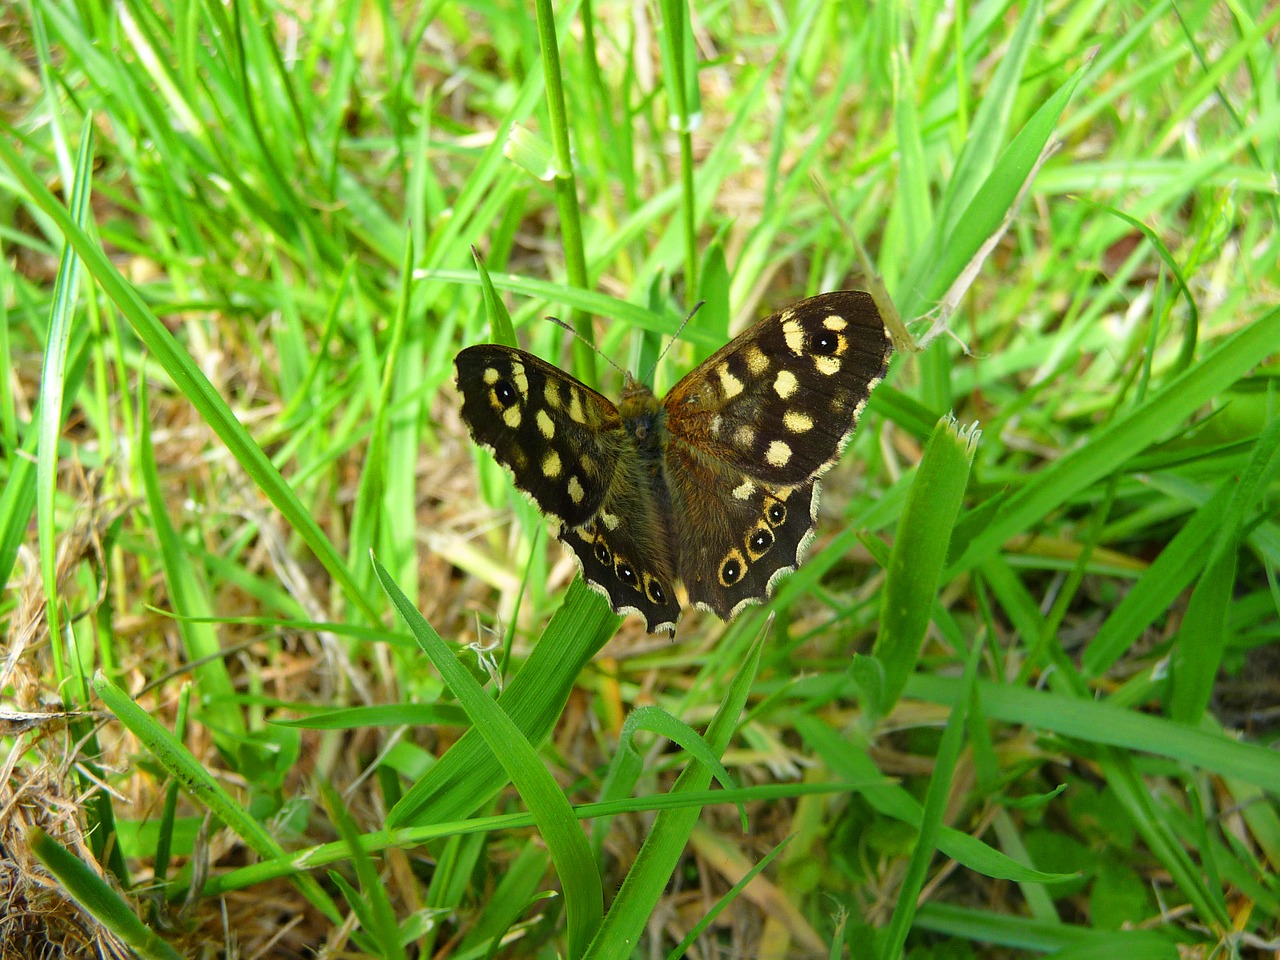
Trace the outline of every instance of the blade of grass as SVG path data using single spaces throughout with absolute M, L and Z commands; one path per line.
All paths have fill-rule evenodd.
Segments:
M 944 575 L 949 580 L 1002 547 L 1010 537 L 1035 525 L 1052 510 L 1094 482 L 1122 468 L 1126 462 L 1162 438 L 1206 403 L 1211 401 L 1275 349 L 1280 339 L 1280 309 L 1275 309 L 1230 336 L 1208 356 L 1170 381 L 1164 388 L 1080 446 L 1039 472 L 1028 484 L 1013 494 L 993 522 L 978 533 Z
M 586 835 L 576 819 L 566 797 L 546 769 L 529 740 L 499 704 L 494 702 L 459 661 L 442 639 L 410 603 L 375 557 L 373 563 L 376 575 L 401 616 L 473 722 L 473 730 L 478 731 L 493 752 L 534 817 L 556 867 L 564 897 L 568 934 L 568 956 L 580 957 L 598 927 L 603 909 L 603 890 Z
M 879 942 L 878 955 L 885 960 L 897 960 L 902 956 L 906 938 L 914 920 L 927 871 L 937 846 L 956 768 L 962 746 L 969 706 L 977 676 L 977 668 L 983 649 L 982 644 L 974 643 L 969 653 L 963 677 L 954 687 L 957 695 L 943 734 L 926 794 L 919 830 L 897 897 L 897 902 L 889 925 Z
M 36 826 L 27 833 L 27 841 L 32 851 L 73 899 L 109 931 L 147 960 L 180 960 L 180 955 L 155 932 L 145 925 L 115 890 L 77 857 Z
M 499 697 L 497 702 L 536 749 L 545 742 L 566 704 L 579 673 L 616 630 L 620 620 L 602 599 L 577 578 L 520 671 L 513 677 Z M 456 819 L 468 815 L 508 784 L 503 769 L 480 732 L 471 729 L 442 756 L 388 814 L 388 827 L 400 827 Z
M 939 420 L 928 442 L 899 520 L 882 596 L 879 627 L 872 653 L 884 670 L 882 698 L 865 716 L 865 723 L 873 724 L 891 712 L 915 667 L 930 618 L 955 519 L 959 510 L 981 434 L 974 426 L 960 428 L 952 415 Z
M 1276 792 L 1280 780 L 1280 755 L 1259 745 L 1236 741 L 1161 718 L 1122 708 L 1100 701 L 1082 700 L 1072 696 L 1016 688 L 980 680 L 978 687 L 984 710 L 990 719 L 1052 732 L 1086 741 L 1167 757 L 1195 769 L 1231 777 Z M 957 695 L 951 678 L 914 674 L 908 683 L 906 695 L 950 707 Z
M 690 834 L 700 815 L 700 809 L 664 810 L 655 820 L 635 861 L 623 882 L 586 956 L 592 960 L 628 955 L 640 936 L 683 853 Z M 715 754 L 722 755 L 737 725 L 758 668 L 764 637 L 770 632 L 766 623 L 722 700 L 703 738 Z M 710 770 L 694 760 L 681 773 L 671 791 L 673 795 L 705 790 L 711 778 Z
M 169 517 L 152 444 L 146 378 L 139 385 L 140 444 L 137 464 L 150 514 L 150 523 L 158 544 L 170 601 L 178 622 L 187 661 L 195 664 L 193 671 L 198 682 L 204 723 L 209 727 L 220 749 L 233 757 L 247 730 L 245 720 L 234 702 L 235 685 L 228 672 L 213 621 L 213 608 L 205 585 Z
M 555 17 L 550 0 L 534 0 L 555 167 L 554 188 L 559 213 L 566 272 L 571 285 L 585 290 L 590 286 L 587 268 L 573 159 L 570 148 L 561 59 L 558 47 Z M 576 313 L 570 317 L 570 322 L 579 335 L 571 342 L 575 375 L 589 386 L 595 387 L 599 385 L 595 354 L 591 347 L 595 343 L 594 330 L 588 318 Z
M 88 694 L 82 685 L 69 685 L 64 660 L 64 640 L 60 626 L 60 601 L 57 579 L 57 537 L 54 509 L 59 463 L 58 442 L 62 429 L 62 411 L 66 398 L 66 368 L 80 272 L 80 259 L 68 243 L 64 247 L 55 282 L 41 376 L 36 483 L 36 504 L 41 572 L 54 672 L 62 692 L 64 709 L 73 709 Z M 86 117 L 75 167 L 68 213 L 78 225 L 86 224 L 91 214 L 90 202 L 93 146 L 92 117 Z
M 326 810 L 348 848 L 353 866 L 360 883 L 360 891 L 351 902 L 364 904 L 369 920 L 366 930 L 378 945 L 385 960 L 407 960 L 407 954 L 401 941 L 393 909 L 385 886 L 371 857 L 360 842 L 357 827 L 342 799 L 329 783 L 321 783 L 321 794 Z

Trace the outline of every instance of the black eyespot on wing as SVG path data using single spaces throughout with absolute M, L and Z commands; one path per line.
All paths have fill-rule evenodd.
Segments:
M 768 529 L 757 529 L 749 538 L 748 543 L 750 550 L 757 555 L 761 554 L 768 550 L 774 543 L 774 536 Z
M 612 557 L 608 548 L 603 541 L 597 541 L 594 548 L 594 557 L 604 566 L 612 566 Z
M 811 337 L 809 346 L 811 352 L 822 355 L 834 355 L 839 351 L 840 341 L 839 335 L 831 331 L 822 331 Z
M 633 587 L 637 585 L 637 580 L 635 572 L 631 566 L 624 562 L 618 562 L 615 567 L 615 571 L 618 578 L 628 585 Z
M 781 525 L 785 522 L 787 514 L 785 505 L 779 501 L 774 500 L 769 506 L 766 513 L 767 519 L 771 526 L 776 527 Z
M 517 402 L 518 396 L 513 384 L 508 379 L 501 379 L 494 384 L 492 389 L 495 397 L 504 409 L 510 407 Z
M 743 566 L 740 560 L 735 556 L 731 556 L 722 563 L 720 570 L 720 579 L 722 583 L 727 586 L 735 583 L 741 578 L 743 571 Z

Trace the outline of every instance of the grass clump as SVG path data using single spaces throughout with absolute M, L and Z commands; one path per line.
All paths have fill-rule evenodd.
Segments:
M 1278 937 L 1277 718 L 1279 353 L 1276 9 L 1243 5 L 763 5 L 401 6 L 89 5 L 36 0 L 1 13 L 0 239 L 3 641 L 0 955 L 143 956 L 778 956 L 1251 955 Z M 619 383 L 584 343 L 643 375 L 696 301 L 706 301 L 655 370 L 659 394 L 746 323 L 815 291 L 870 285 L 860 245 L 923 349 L 899 351 L 841 464 L 827 476 L 816 544 L 771 602 L 728 625 L 692 613 L 673 645 L 612 614 L 544 535 L 545 523 L 466 437 L 450 377 L 456 350 L 500 330 L 615 397 Z M 583 341 L 538 318 L 564 316 Z

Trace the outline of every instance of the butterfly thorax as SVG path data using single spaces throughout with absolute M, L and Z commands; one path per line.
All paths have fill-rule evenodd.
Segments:
M 656 469 L 662 458 L 662 446 L 666 432 L 666 410 L 648 386 L 636 380 L 628 373 L 621 395 L 618 410 L 626 432 L 633 438 L 642 460 L 652 469 Z

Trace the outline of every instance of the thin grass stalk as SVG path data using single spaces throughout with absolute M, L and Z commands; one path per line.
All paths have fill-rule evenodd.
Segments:
M 570 284 L 586 290 L 589 286 L 576 183 L 569 139 L 569 128 L 554 15 L 550 0 L 534 0 L 546 92 L 555 170 L 553 181 L 561 225 L 566 271 Z M 588 385 L 595 386 L 598 382 L 593 329 L 589 319 L 576 310 L 571 310 L 570 321 L 578 335 L 572 342 L 575 375 Z

